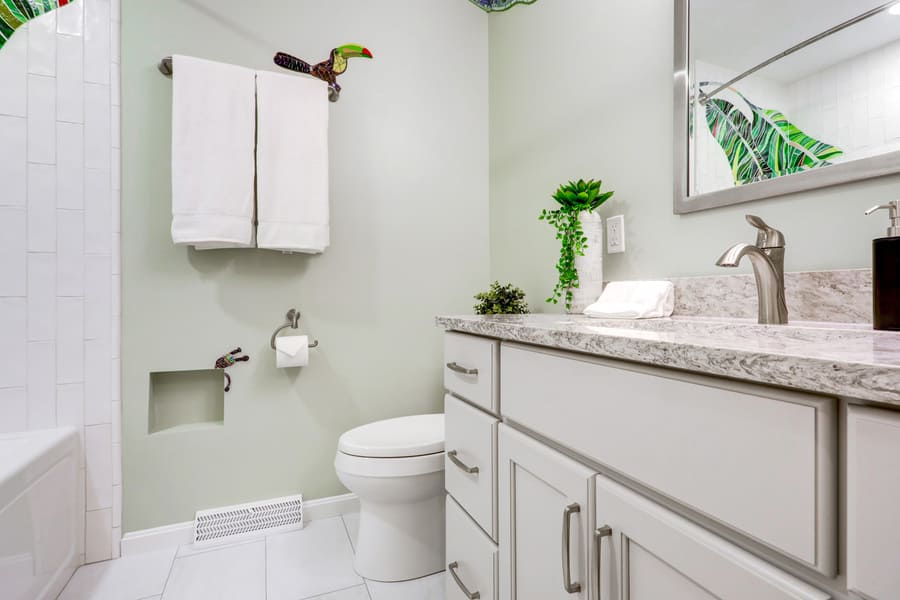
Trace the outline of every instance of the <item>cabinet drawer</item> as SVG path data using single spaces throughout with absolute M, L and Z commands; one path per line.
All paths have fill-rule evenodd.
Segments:
M 879 409 L 849 406 L 847 421 L 847 573 L 849 590 L 880 600 L 900 597 L 900 545 L 900 514 L 897 509 L 900 504 L 900 413 Z
M 446 500 L 446 556 L 448 564 L 448 570 L 446 578 L 446 600 L 467 600 L 467 594 L 479 594 L 481 600 L 495 600 L 497 596 L 496 590 L 498 562 L 498 548 L 466 514 L 449 495 Z
M 827 600 L 830 595 L 814 588 L 647 499 L 602 476 L 597 476 L 595 503 L 596 528 L 593 535 L 592 554 L 594 584 L 600 587 L 598 598 L 629 600 L 686 599 L 767 600 Z
M 503 415 L 665 496 L 829 576 L 835 576 L 837 548 L 836 473 L 836 420 L 834 399 L 574 354 L 504 344 L 502 354 Z
M 445 460 L 445 483 L 447 491 L 492 538 L 496 539 L 496 491 L 497 419 L 448 394 L 445 398 L 445 446 L 447 453 Z
M 450 392 L 490 412 L 497 414 L 499 410 L 499 380 L 498 374 L 499 351 L 499 342 L 481 337 L 449 332 L 444 336 L 444 386 Z

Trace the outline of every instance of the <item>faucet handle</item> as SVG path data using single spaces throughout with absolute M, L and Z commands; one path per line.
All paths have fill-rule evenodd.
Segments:
M 782 248 L 785 246 L 785 239 L 782 232 L 769 226 L 760 217 L 753 215 L 746 215 L 746 219 L 749 224 L 758 229 L 756 246 L 761 249 Z

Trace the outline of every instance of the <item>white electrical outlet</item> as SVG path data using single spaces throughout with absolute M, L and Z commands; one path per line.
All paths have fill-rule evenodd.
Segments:
M 625 228 L 624 215 L 618 215 L 607 219 L 607 251 L 609 254 L 625 252 Z

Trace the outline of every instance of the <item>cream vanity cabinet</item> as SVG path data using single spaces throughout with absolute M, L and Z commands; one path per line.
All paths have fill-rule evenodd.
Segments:
M 447 390 L 447 487 L 454 516 L 448 516 L 448 561 L 455 565 L 448 583 L 448 598 L 496 598 L 503 600 L 824 600 L 829 599 L 900 600 L 900 412 L 858 405 L 830 397 L 452 332 L 448 334 L 446 363 L 455 363 L 445 379 Z M 472 537 L 470 554 L 454 540 Z M 489 374 L 485 382 L 458 381 L 459 377 L 480 377 Z M 841 422 L 846 424 L 846 444 L 838 431 Z M 466 577 L 481 586 L 474 595 Z

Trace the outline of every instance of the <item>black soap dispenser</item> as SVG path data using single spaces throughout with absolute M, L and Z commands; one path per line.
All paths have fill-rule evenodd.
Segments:
M 876 206 L 866 211 L 867 216 L 881 209 L 889 210 L 890 225 L 886 237 L 873 240 L 873 288 L 874 328 L 878 330 L 900 331 L 900 199 L 887 204 Z

